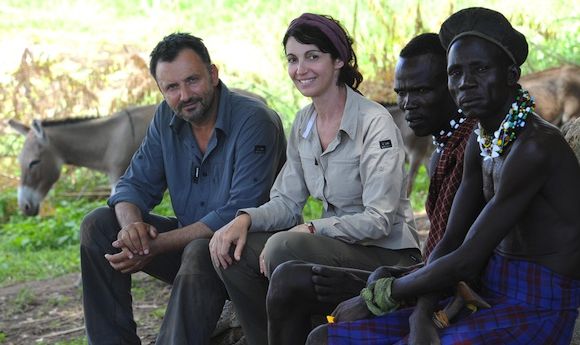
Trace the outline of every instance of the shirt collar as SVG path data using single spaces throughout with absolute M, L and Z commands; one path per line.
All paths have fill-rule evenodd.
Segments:
M 344 132 L 348 135 L 350 139 L 354 138 L 356 134 L 358 123 L 358 110 L 358 97 L 363 97 L 348 86 L 346 86 L 347 92 L 346 101 L 344 110 L 339 130 Z
M 220 79 L 218 86 L 219 93 L 219 97 L 218 112 L 216 121 L 215 128 L 221 130 L 226 136 L 230 133 L 233 126 L 233 122 L 231 102 L 231 92 L 224 83 Z
M 354 138 L 357 130 L 358 122 L 358 97 L 363 97 L 348 86 L 346 86 L 347 94 L 339 131 L 343 131 L 348 135 L 350 139 Z M 310 134 L 315 123 L 315 108 L 312 102 L 308 114 L 301 123 L 299 132 L 303 138 L 307 138 Z

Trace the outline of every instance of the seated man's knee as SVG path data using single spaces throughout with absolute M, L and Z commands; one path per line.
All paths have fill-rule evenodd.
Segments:
M 93 244 L 95 236 L 105 236 L 114 240 L 119 230 L 119 227 L 114 210 L 106 206 L 104 207 L 100 207 L 93 210 L 84 217 L 80 227 L 80 239 L 81 245 Z
M 213 270 L 213 266 L 210 255 L 209 250 L 209 239 L 196 239 L 187 244 L 183 251 L 181 261 L 181 265 L 183 269 L 187 269 L 191 273 L 201 273 L 206 271 L 209 269 Z
M 326 345 L 328 342 L 328 329 L 327 331 L 328 326 L 326 325 L 321 325 L 316 328 L 312 331 L 310 333 L 305 344 L 306 345 Z
M 209 239 L 195 239 L 188 243 L 185 247 L 183 251 L 182 258 L 189 260 L 193 260 L 197 259 L 202 254 L 208 254 L 203 256 L 209 256 Z
M 302 278 L 301 275 L 305 275 L 304 262 L 300 261 L 290 261 L 280 264 L 271 275 L 267 298 L 268 309 L 274 311 L 278 310 L 282 311 L 286 308 L 283 306 L 293 305 L 296 299 L 301 299 L 303 295 L 301 292 L 303 288 L 312 289 L 312 287 L 309 283 L 306 287 L 298 282 L 303 281 L 310 281 L 310 276 Z

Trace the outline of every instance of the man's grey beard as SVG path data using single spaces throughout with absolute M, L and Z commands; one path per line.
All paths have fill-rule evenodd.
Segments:
M 211 105 L 213 101 L 213 96 L 206 103 L 203 98 L 199 98 L 191 99 L 185 102 L 180 102 L 176 111 L 176 115 L 184 120 L 193 124 L 204 124 L 211 115 L 210 112 Z M 184 113 L 183 108 L 188 104 L 193 102 L 198 103 L 198 108 L 192 113 Z

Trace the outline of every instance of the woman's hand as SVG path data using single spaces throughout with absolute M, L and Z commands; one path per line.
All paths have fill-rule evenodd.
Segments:
M 299 224 L 288 230 L 288 231 L 297 232 L 301 232 L 310 233 L 310 231 L 307 224 Z
M 209 244 L 209 248 L 212 261 L 215 267 L 223 267 L 224 269 L 233 264 L 233 260 L 229 253 L 232 245 L 235 245 L 234 256 L 235 261 L 239 261 L 246 242 L 248 230 L 251 224 L 251 217 L 247 214 L 242 214 L 237 217 L 214 233 Z
M 264 276 L 269 277 L 269 272 L 267 272 L 267 269 L 265 261 L 265 248 L 264 248 L 261 253 L 259 257 L 259 263 L 260 271 Z

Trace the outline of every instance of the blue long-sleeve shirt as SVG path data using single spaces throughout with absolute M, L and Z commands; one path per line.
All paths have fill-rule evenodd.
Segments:
M 174 211 L 180 225 L 184 226 L 200 221 L 215 231 L 233 219 L 238 209 L 258 206 L 269 200 L 269 192 L 277 173 L 285 160 L 286 141 L 281 121 L 277 114 L 260 101 L 232 92 L 220 81 L 220 97 L 215 128 L 204 155 L 200 151 L 189 124 L 175 115 L 165 100 L 159 105 L 143 142 L 132 158 L 131 164 L 116 186 L 114 194 L 108 199 L 108 205 L 112 207 L 117 203 L 125 201 L 136 205 L 143 213 L 147 213 L 161 201 L 164 193 L 168 189 Z

